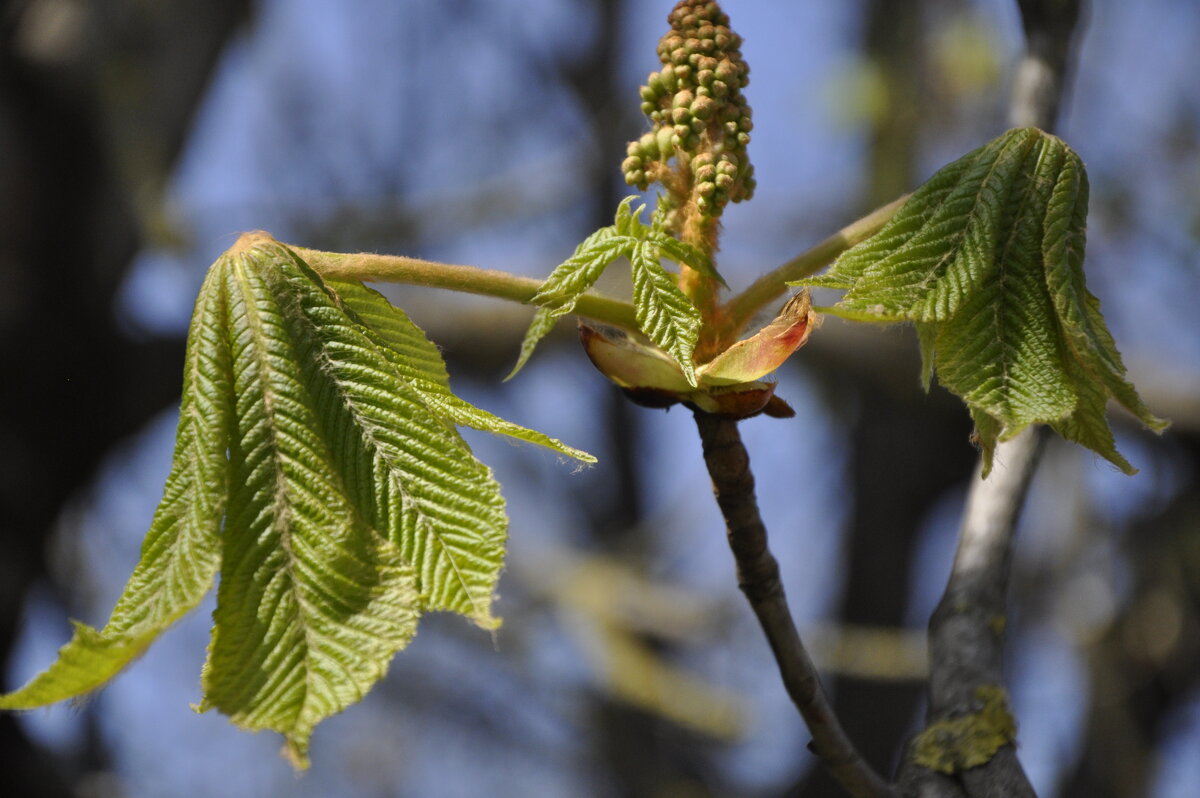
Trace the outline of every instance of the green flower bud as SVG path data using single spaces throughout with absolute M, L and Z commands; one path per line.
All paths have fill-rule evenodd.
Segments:
M 685 107 L 678 107 L 673 109 L 672 114 L 672 121 L 676 124 L 677 130 L 680 125 L 689 125 L 691 120 L 690 111 Z
M 734 179 L 732 175 L 725 173 L 717 175 L 714 181 L 715 187 L 725 190 L 727 190 L 734 184 Z
M 696 186 L 696 190 L 699 195 L 703 197 L 711 196 L 716 191 L 716 185 L 712 182 L 699 182 Z
M 713 80 L 711 84 L 711 89 L 715 97 L 719 98 L 723 97 L 727 94 L 729 89 L 727 84 L 723 81 L 719 80 Z
M 643 162 L 641 158 L 635 155 L 628 157 L 622 162 L 621 167 L 622 171 L 627 173 L 641 169 Z
M 702 120 L 708 120 L 717 109 L 717 103 L 710 97 L 699 96 L 693 101 L 690 108 L 691 113 L 694 118 Z
M 672 108 L 681 108 L 689 106 L 694 101 L 694 96 L 692 92 L 686 89 L 676 93 L 673 97 L 672 102 Z
M 648 116 L 654 112 L 657 106 L 652 102 L 646 101 L 641 104 L 640 108 L 643 114 Z
M 657 150 L 661 159 L 665 160 L 671 156 L 674 145 L 673 139 L 674 131 L 669 127 L 662 127 L 657 132 L 656 138 Z
M 697 82 L 702 86 L 709 87 L 711 91 L 715 76 L 713 70 L 706 70 L 698 71 L 697 78 Z

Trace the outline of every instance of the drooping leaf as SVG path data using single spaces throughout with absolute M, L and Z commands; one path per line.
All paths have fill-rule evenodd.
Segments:
M 852 319 L 881 322 L 912 321 L 918 328 L 925 384 L 934 375 L 969 405 L 987 465 L 996 441 L 1014 436 L 1031 423 L 1048 423 L 1068 438 L 1088 446 L 1130 474 L 1134 470 L 1115 449 L 1104 411 L 1110 395 L 1152 429 L 1161 430 L 1166 423 L 1150 414 L 1125 376 L 1125 370 L 1095 299 L 1086 289 L 1083 268 L 1088 179 L 1079 157 L 1059 139 L 1032 128 L 1007 133 L 944 168 L 916 192 L 879 233 L 844 253 L 827 274 L 804 283 L 847 290 L 836 306 L 821 310 Z
M 661 265 L 658 249 L 650 242 L 638 242 L 631 256 L 634 308 L 639 327 L 655 344 L 672 355 L 680 365 L 683 375 L 692 387 L 698 385 L 692 359 L 701 326 L 701 315 L 686 295 L 680 290 L 673 276 Z
M 479 477 L 468 463 L 453 464 L 445 474 L 434 474 L 436 454 L 426 448 L 435 440 L 451 438 L 445 426 L 414 399 L 412 388 L 386 378 L 386 360 L 333 302 L 317 279 L 278 244 L 263 244 L 229 257 L 226 268 L 237 397 L 236 428 L 230 442 L 230 497 L 223 538 L 222 573 L 208 662 L 204 668 L 204 709 L 217 708 L 246 729 L 272 729 L 285 735 L 293 759 L 302 766 L 314 725 L 360 699 L 386 671 L 390 658 L 412 638 L 425 593 L 447 574 L 426 572 L 401 553 L 406 537 L 423 536 L 414 524 L 389 523 L 405 513 L 430 515 L 416 498 L 423 493 L 448 511 L 467 490 L 462 483 Z M 486 595 L 453 607 L 486 617 Z M 499 564 L 483 540 L 469 556 Z M 484 521 L 494 526 L 496 500 L 485 500 Z M 408 461 L 398 467 L 399 451 Z
M 408 382 L 421 393 L 426 403 L 435 406 L 440 414 L 450 419 L 454 424 L 503 435 L 542 446 L 587 463 L 597 462 L 594 457 L 545 434 L 500 418 L 456 396 L 450 388 L 449 376 L 439 350 L 401 309 L 394 307 L 384 296 L 360 283 L 330 280 L 327 284 L 390 361 L 398 376 Z
M 159 632 L 200 601 L 222 569 L 212 641 L 203 674 L 204 708 L 217 708 L 248 729 L 273 729 L 285 735 L 293 762 L 303 767 L 310 735 L 319 721 L 359 700 L 385 672 L 392 656 L 412 639 L 420 614 L 434 610 L 456 611 L 489 630 L 499 625 L 490 608 L 503 557 L 507 523 L 498 486 L 456 431 L 456 424 L 472 424 L 583 456 L 558 442 L 497 418 L 453 396 L 440 354 L 417 327 L 375 293 L 353 283 L 327 284 L 290 250 L 262 233 L 247 235 L 213 266 L 200 295 L 189 339 L 182 408 L 173 469 L 134 575 L 103 631 L 80 625 L 57 662 L 25 688 L 0 699 L 1 708 L 30 708 L 98 687 L 143 650 Z
M 197 605 L 212 586 L 220 558 L 220 525 L 225 499 L 228 464 L 225 451 L 232 411 L 232 379 L 225 292 L 221 276 L 214 270 L 201 287 L 190 327 L 184 373 L 183 393 L 173 462 L 162 497 L 142 547 L 140 560 L 102 631 L 77 622 L 72 639 L 60 650 L 57 661 L 21 689 L 0 697 L 1 709 L 27 709 L 78 696 L 105 683 L 146 649 L 161 632 Z

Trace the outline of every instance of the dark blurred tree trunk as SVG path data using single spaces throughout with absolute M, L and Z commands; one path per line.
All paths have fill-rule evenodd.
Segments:
M 1090 695 L 1081 755 L 1075 766 L 1063 775 L 1059 794 L 1065 798 L 1123 798 L 1150 794 L 1161 743 L 1167 738 L 1167 723 L 1200 684 L 1200 493 L 1194 489 L 1195 475 L 1200 474 L 1200 435 L 1189 433 L 1173 435 L 1176 446 L 1158 446 L 1159 452 L 1183 455 L 1173 465 L 1190 474 L 1193 479 L 1159 511 L 1120 532 L 1125 556 L 1134 584 L 1130 597 L 1107 630 L 1088 650 Z
M 4 384 L 0 404 L 0 663 L 7 662 L 14 644 L 20 610 L 28 587 L 47 576 L 46 541 L 63 507 L 84 488 L 113 445 L 137 430 L 177 396 L 182 341 L 135 341 L 122 332 L 112 301 L 141 240 L 129 185 L 117 171 L 118 149 L 109 136 L 126 125 L 125 111 L 144 115 L 141 134 L 156 144 L 158 170 L 165 170 L 180 148 L 193 110 L 221 47 L 245 12 L 245 1 L 173 4 L 169 13 L 108 4 L 102 19 L 99 8 L 48 2 L 11 3 L 0 12 L 0 208 L 0 370 Z M 0 770 L 8 796 L 73 795 L 71 770 L 37 750 L 22 733 L 11 713 L 0 715 Z M 118 60 L 137 67 L 132 86 L 103 85 Z M 106 91 L 158 102 L 150 108 L 135 101 L 124 109 L 106 103 Z M 153 33 L 176 31 L 182 41 L 155 41 Z M 167 88 L 154 81 L 166 73 L 175 81 Z M 143 157 L 144 176 L 155 164 Z M 172 26 L 157 24 L 169 16 Z

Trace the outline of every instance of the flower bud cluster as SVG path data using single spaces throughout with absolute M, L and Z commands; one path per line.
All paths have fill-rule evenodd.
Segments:
M 728 17 L 715 2 L 704 0 L 681 0 L 667 18 L 672 28 L 659 42 L 658 55 L 664 67 L 651 75 L 641 90 L 642 110 L 653 123 L 652 130 L 628 145 L 627 156 L 622 165 L 626 182 L 643 190 L 670 172 L 666 162 L 675 157 L 678 166 L 691 172 L 691 199 L 702 216 L 716 218 L 728 202 L 749 199 L 755 187 L 753 168 L 745 152 L 752 126 L 751 113 L 741 91 L 747 85 L 749 69 L 740 53 L 741 37 L 730 30 Z

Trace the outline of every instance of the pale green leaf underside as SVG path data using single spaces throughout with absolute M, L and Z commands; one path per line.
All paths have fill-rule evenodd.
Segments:
M 358 701 L 385 672 L 392 656 L 411 640 L 422 612 L 455 611 L 490 629 L 499 623 L 490 610 L 506 543 L 506 519 L 498 485 L 458 434 L 456 424 L 467 424 L 536 442 L 574 456 L 587 456 L 533 431 L 510 424 L 454 397 L 439 352 L 413 324 L 376 293 L 352 283 L 327 285 L 292 252 L 263 234 L 248 237 L 214 265 L 198 300 L 189 339 L 183 401 L 173 469 L 132 579 L 103 631 L 80 625 L 57 662 L 23 689 L 0 698 L 0 708 L 30 708 L 97 688 L 145 649 L 155 636 L 202 600 L 220 566 L 221 577 L 210 653 L 203 672 L 204 708 L 217 708 L 243 727 L 281 731 L 296 763 L 304 764 L 311 731 L 320 720 Z
M 804 284 L 846 289 L 836 306 L 822 310 L 851 319 L 880 322 L 913 321 L 918 328 L 926 386 L 933 375 L 968 404 L 988 463 L 997 440 L 1010 438 L 1031 423 L 1047 423 L 1131 473 L 1133 467 L 1116 451 L 1104 411 L 1110 395 L 1151 428 L 1162 429 L 1166 424 L 1148 411 L 1126 378 L 1124 366 L 1099 311 L 1099 302 L 1087 291 L 1082 271 L 1088 190 L 1085 170 L 1077 155 L 1060 140 L 1035 129 L 1014 129 L 939 171 L 915 193 L 878 234 L 845 252 L 827 273 Z

